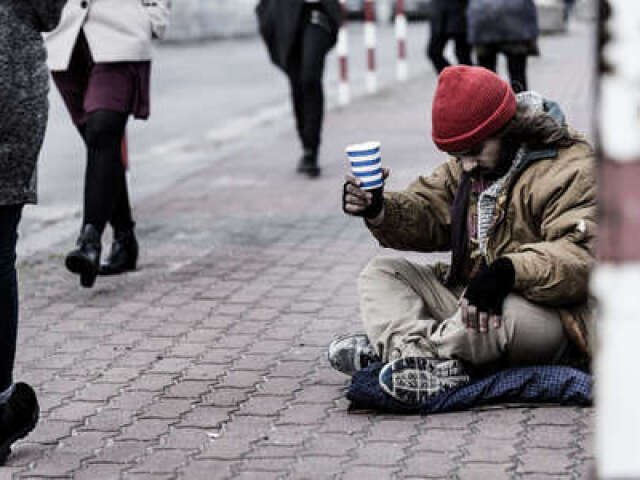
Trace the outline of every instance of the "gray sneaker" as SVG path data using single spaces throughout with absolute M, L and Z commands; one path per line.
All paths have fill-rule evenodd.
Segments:
M 347 375 L 351 376 L 357 371 L 371 364 L 380 360 L 373 347 L 369 341 L 367 336 L 363 334 L 357 334 L 355 335 L 342 336 L 331 342 L 328 348 L 328 360 L 333 368 Z
M 379 377 L 380 386 L 386 393 L 402 403 L 410 405 L 419 405 L 431 397 L 446 391 L 469 383 L 470 379 L 460 361 L 451 359 L 432 359 L 424 357 L 406 357 L 386 364 L 380 372 Z

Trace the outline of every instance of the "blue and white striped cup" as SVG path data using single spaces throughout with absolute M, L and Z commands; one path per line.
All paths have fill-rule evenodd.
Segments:
M 381 159 L 380 142 L 376 141 L 372 141 L 359 144 L 355 144 L 347 146 L 345 151 L 350 162 L 351 169 L 353 173 L 360 181 L 360 187 L 365 190 L 372 190 L 383 186 L 383 174 L 381 166 Z

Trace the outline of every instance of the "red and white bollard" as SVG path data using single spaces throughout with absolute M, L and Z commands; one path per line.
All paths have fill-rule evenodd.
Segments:
M 376 64 L 375 59 L 376 37 L 375 12 L 374 0 L 365 0 L 364 9 L 365 13 L 364 36 L 364 40 L 367 53 L 367 63 L 366 86 L 367 93 L 375 93 L 377 90 Z
M 396 77 L 398 81 L 406 81 L 408 77 L 407 48 L 407 19 L 404 10 L 404 0 L 397 0 L 395 12 L 395 32 L 398 48 L 398 55 L 396 67 Z
M 346 0 L 341 0 L 342 14 L 342 22 L 338 34 L 337 45 L 336 47 L 338 56 L 339 68 L 338 101 L 340 105 L 347 105 L 350 101 L 350 90 L 348 80 L 348 41 L 347 18 L 345 3 Z
M 640 413 L 637 400 L 640 394 L 640 384 L 634 371 L 637 364 L 637 340 L 640 336 L 640 323 L 638 319 L 638 286 L 640 282 L 640 249 L 637 244 L 640 233 L 640 191 L 637 187 L 640 183 L 640 63 L 631 60 L 638 50 L 640 15 L 640 2 L 625 0 L 600 0 L 600 70 L 598 100 L 600 149 L 598 186 L 600 205 L 598 227 L 598 245 L 599 261 L 592 277 L 592 288 L 598 299 L 599 316 L 593 325 L 597 327 L 596 376 L 596 457 L 598 461 L 597 478 L 603 480 L 640 478 Z

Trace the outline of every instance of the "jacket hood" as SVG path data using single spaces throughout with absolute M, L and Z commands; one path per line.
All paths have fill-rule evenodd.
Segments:
M 544 98 L 540 93 L 533 91 L 525 91 L 516 94 L 516 99 L 519 106 L 525 106 L 533 112 L 538 112 L 543 111 L 550 115 L 557 123 L 562 124 L 566 123 L 566 118 L 560 106 L 555 102 Z
M 516 96 L 518 107 L 523 105 L 533 112 L 539 112 L 544 111 L 549 115 L 560 125 L 566 124 L 566 117 L 559 104 L 553 101 L 545 99 L 542 95 L 534 91 L 519 92 Z M 526 167 L 529 163 L 540 159 L 557 157 L 558 149 L 555 147 L 543 148 L 545 149 L 528 150 L 522 163 L 522 168 Z

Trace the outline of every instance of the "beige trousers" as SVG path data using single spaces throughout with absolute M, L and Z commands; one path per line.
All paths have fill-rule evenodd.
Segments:
M 462 291 L 452 291 L 439 280 L 431 267 L 419 265 L 402 258 L 380 257 L 371 261 L 360 275 L 359 284 L 362 317 L 366 333 L 384 362 L 407 356 L 424 356 L 434 358 L 456 358 L 478 366 L 499 363 L 509 365 L 551 364 L 556 362 L 566 349 L 568 342 L 557 311 L 534 304 L 515 294 L 508 295 L 503 305 L 503 320 L 499 329 L 490 325 L 488 332 L 481 333 L 462 324 L 458 301 Z

